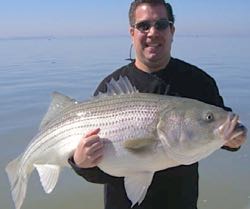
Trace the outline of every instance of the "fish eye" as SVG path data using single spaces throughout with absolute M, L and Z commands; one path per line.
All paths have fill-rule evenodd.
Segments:
M 207 114 L 206 112 L 205 119 L 207 122 L 210 122 L 214 120 L 214 116 L 213 113 L 209 112 Z

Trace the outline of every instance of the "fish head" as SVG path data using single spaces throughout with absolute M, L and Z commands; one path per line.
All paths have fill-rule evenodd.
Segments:
M 165 148 L 167 155 L 174 160 L 181 164 L 192 164 L 206 157 L 216 150 L 218 149 L 231 139 L 241 134 L 247 130 L 239 121 L 239 116 L 231 112 L 229 112 L 221 108 L 201 102 L 187 99 L 177 105 L 172 109 L 167 108 L 165 112 L 163 110 L 160 121 L 157 127 L 158 135 Z

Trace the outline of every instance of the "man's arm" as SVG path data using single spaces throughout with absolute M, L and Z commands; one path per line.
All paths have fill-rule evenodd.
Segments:
M 98 163 L 101 161 L 103 152 L 103 145 L 98 135 L 100 129 L 90 131 L 87 135 L 82 138 L 75 151 L 73 156 L 68 159 L 68 161 L 71 166 L 76 173 L 84 178 L 88 181 L 94 183 L 98 183 L 100 184 L 111 183 L 119 182 L 124 178 L 120 177 L 115 177 L 107 174 L 97 167 Z M 106 90 L 106 82 L 107 81 L 103 80 L 96 90 L 94 94 L 95 96 L 100 92 L 98 91 L 105 92 Z
M 211 78 L 209 82 L 206 84 L 208 85 L 206 89 L 205 87 L 205 92 L 207 96 L 207 103 L 208 103 L 221 107 L 226 110 L 228 111 L 232 111 L 232 109 L 228 107 L 227 108 L 224 104 L 223 98 L 220 96 L 218 88 L 216 83 L 214 79 Z M 242 134 L 234 138 L 231 139 L 221 148 L 229 151 L 235 151 L 239 150 L 241 145 L 246 141 L 246 133 L 242 133 Z M 209 85 L 209 89 L 208 87 Z
M 101 161 L 103 153 L 103 145 L 98 135 L 97 134 L 99 133 L 100 129 L 95 129 L 82 138 L 77 147 L 75 151 L 73 156 L 68 160 L 69 163 L 76 173 L 84 178 L 88 181 L 94 183 L 95 183 L 106 184 L 104 183 L 119 181 L 121 178 L 111 176 L 105 173 L 97 167 L 98 163 Z

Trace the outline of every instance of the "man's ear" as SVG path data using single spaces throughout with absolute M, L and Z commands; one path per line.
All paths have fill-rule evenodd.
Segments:
M 171 29 L 172 38 L 172 42 L 173 42 L 175 31 L 175 26 L 173 26 L 175 25 L 171 26 L 170 31 Z
M 134 29 L 135 28 L 131 27 L 129 29 L 130 36 L 133 37 L 134 35 Z
M 173 24 L 170 29 L 173 36 L 174 36 L 175 30 L 175 26 Z

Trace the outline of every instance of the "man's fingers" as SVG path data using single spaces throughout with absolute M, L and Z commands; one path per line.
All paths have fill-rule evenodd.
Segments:
M 103 149 L 103 144 L 99 139 L 98 141 L 92 144 L 91 145 L 88 150 L 87 153 L 89 155 L 91 155 L 98 151 L 98 150 Z
M 97 135 L 100 131 L 100 128 L 98 128 L 93 130 L 92 130 L 85 135 L 85 138 L 89 137 L 93 135 Z
M 100 143 L 101 142 L 99 136 L 97 135 L 92 135 L 94 136 L 90 136 L 86 138 L 84 137 L 82 142 L 84 147 L 87 148 L 85 147 L 91 148 L 92 145 L 98 143 Z
M 90 163 L 90 164 L 95 165 L 102 159 L 103 155 L 103 149 L 98 149 L 97 151 L 92 154 L 89 155 L 88 153 L 87 158 Z
M 82 168 L 87 168 L 96 166 L 96 162 L 99 162 L 101 159 L 103 155 L 103 143 L 102 141 L 97 134 L 100 132 L 100 128 L 98 128 L 96 129 L 91 131 L 86 134 L 80 141 L 74 153 L 74 160 L 76 164 L 77 165 Z
M 246 134 L 242 132 L 241 134 L 236 137 L 232 139 L 228 142 L 224 145 L 232 148 L 237 148 L 241 146 L 246 140 Z

